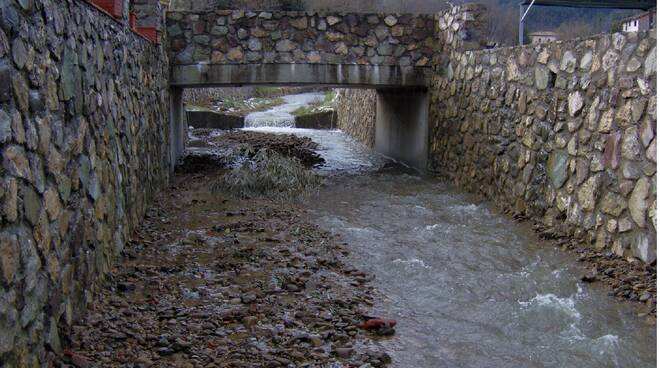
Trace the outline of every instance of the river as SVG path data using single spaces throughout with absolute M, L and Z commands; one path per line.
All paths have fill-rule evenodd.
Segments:
M 293 112 L 297 109 L 315 102 L 321 102 L 324 98 L 324 94 L 319 92 L 312 92 L 293 95 L 287 95 L 282 97 L 284 103 L 267 110 L 263 111 L 249 113 L 245 118 L 245 123 L 246 127 L 295 127 L 295 119 Z
M 527 224 L 519 223 L 498 212 L 488 204 L 443 182 L 398 165 L 383 165 L 386 160 L 354 142 L 341 132 L 283 128 L 262 127 L 252 129 L 277 133 L 292 133 L 310 137 L 320 144 L 319 150 L 328 163 L 319 170 L 327 179 L 319 193 L 305 203 L 317 224 L 344 239 L 352 252 L 351 262 L 376 276 L 372 284 L 384 295 L 374 307 L 374 314 L 398 320 L 396 336 L 379 341 L 390 354 L 396 367 L 656 367 L 656 327 L 644 324 L 631 303 L 620 302 L 609 296 L 604 288 L 582 284 L 578 281 L 583 270 L 576 264 L 574 257 L 540 240 Z

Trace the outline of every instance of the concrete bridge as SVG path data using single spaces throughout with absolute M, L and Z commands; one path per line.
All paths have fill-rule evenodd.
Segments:
M 182 88 L 257 85 L 299 86 L 306 85 L 377 89 L 379 94 L 377 111 L 376 150 L 422 169 L 426 167 L 428 132 L 428 100 L 426 92 L 431 82 L 432 62 L 437 44 L 435 15 L 292 12 L 250 12 L 199 7 L 192 9 L 183 9 L 167 12 L 168 51 L 171 63 L 173 159 L 183 153 L 185 125 L 182 121 Z

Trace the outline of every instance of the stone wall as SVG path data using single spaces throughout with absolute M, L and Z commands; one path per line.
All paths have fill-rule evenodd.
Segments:
M 620 256 L 652 262 L 656 257 L 656 33 L 603 34 L 586 39 L 510 48 L 484 49 L 486 14 L 481 6 L 467 5 L 436 15 L 436 48 L 429 117 L 429 171 L 497 203 L 504 210 L 526 216 L 556 236 L 568 236 L 599 249 L 609 250 Z M 338 99 L 339 128 L 363 143 L 373 146 L 376 92 L 364 90 L 342 90 Z
M 0 173 L 0 367 L 47 366 L 48 353 L 61 349 L 58 330 L 66 330 L 86 309 L 103 274 L 108 271 L 134 226 L 143 216 L 150 196 L 166 182 L 169 174 L 168 149 L 168 119 L 167 58 L 162 49 L 129 31 L 124 22 L 117 22 L 83 2 L 75 0 L 3 1 L 0 7 L 0 149 L 2 160 Z
M 376 103 L 376 91 L 365 89 L 339 89 L 335 100 L 337 111 L 337 127 L 356 140 L 368 147 L 373 148 L 375 143 Z
M 162 31 L 164 24 L 163 20 L 164 16 L 164 9 L 161 7 L 160 0 L 130 0 L 126 3 L 132 4 L 132 9 L 136 14 L 138 26 L 143 27 L 155 27 L 158 31 Z
M 476 43 L 448 42 L 459 36 L 461 29 L 441 20 L 439 24 L 439 38 L 445 40 L 443 57 L 438 58 L 433 79 L 430 118 L 430 169 L 455 184 L 493 200 L 504 208 L 526 216 L 540 223 L 551 232 L 579 239 L 600 249 L 611 250 L 621 256 L 639 258 L 648 262 L 655 260 L 656 234 L 656 30 L 651 33 L 605 34 L 586 39 L 491 50 L 469 51 Z M 469 33 L 471 27 L 468 23 L 463 29 Z
M 167 13 L 167 26 L 172 62 L 178 64 L 212 63 L 217 64 L 274 63 L 345 64 L 419 66 L 430 65 L 434 44 L 434 15 L 359 14 L 302 12 L 253 12 L 222 10 L 197 11 L 193 12 L 176 11 Z

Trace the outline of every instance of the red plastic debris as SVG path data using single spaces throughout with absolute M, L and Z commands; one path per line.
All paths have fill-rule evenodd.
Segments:
M 387 328 L 392 328 L 397 325 L 397 320 L 384 319 L 377 318 L 373 319 L 370 319 L 357 326 L 366 330 L 376 330 L 384 327 Z

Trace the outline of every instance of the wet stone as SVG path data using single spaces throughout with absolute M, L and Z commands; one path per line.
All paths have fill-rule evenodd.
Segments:
M 606 166 L 612 169 L 616 169 L 619 165 L 620 159 L 620 148 L 619 144 L 621 137 L 620 133 L 617 132 L 609 135 L 606 141 L 604 155 L 604 162 Z
M 13 93 L 16 99 L 17 104 L 20 111 L 26 113 L 29 111 L 29 92 L 27 84 L 25 79 L 21 73 L 16 73 L 12 78 L 12 85 Z
M 639 137 L 638 131 L 636 127 L 633 127 L 626 129 L 621 146 L 621 153 L 623 157 L 630 160 L 634 160 L 638 159 L 642 151 L 642 146 Z
M 8 115 L 4 110 L 0 110 L 0 143 L 4 143 L 10 140 L 11 138 L 11 116 Z
M 568 99 L 568 104 L 569 112 L 570 116 L 576 116 L 581 110 L 584 105 L 584 100 L 581 93 L 576 91 L 569 94 Z
M 558 189 L 564 184 L 568 177 L 568 166 L 569 156 L 565 152 L 559 151 L 553 151 L 550 156 L 547 165 L 547 173 L 554 187 Z
M 601 207 L 603 212 L 617 217 L 627 208 L 627 206 L 624 198 L 616 194 L 610 192 L 606 192 L 601 201 Z
M 547 67 L 541 66 L 537 66 L 534 70 L 534 79 L 537 90 L 538 89 L 542 90 L 548 88 L 548 84 L 550 80 L 550 71 Z
M 29 162 L 27 158 L 26 153 L 23 147 L 19 146 L 11 145 L 13 146 L 7 146 L 3 151 L 3 166 L 11 175 L 22 178 L 30 180 L 32 177 L 30 169 Z
M 9 67 L 4 63 L 0 62 L 0 102 L 4 102 L 9 101 L 12 97 L 12 79 L 13 68 Z
M 16 235 L 4 232 L 0 234 L 0 267 L 5 283 L 11 284 L 19 268 L 20 253 L 19 252 L 19 244 Z
M 12 57 L 14 62 L 19 70 L 23 68 L 27 62 L 28 53 L 26 43 L 20 38 L 16 38 L 12 45 Z
M 628 203 L 628 207 L 630 211 L 631 216 L 637 225 L 643 228 L 646 224 L 646 211 L 648 207 L 647 198 L 650 185 L 648 179 L 644 178 L 640 178 L 637 182 L 632 192 Z
M 26 219 L 32 224 L 35 225 L 39 222 L 39 218 L 41 210 L 41 200 L 37 192 L 36 192 L 31 186 L 27 185 L 22 188 L 23 208 Z
M 391 27 L 397 24 L 398 20 L 397 18 L 392 15 L 388 15 L 384 20 L 385 24 L 386 24 Z

